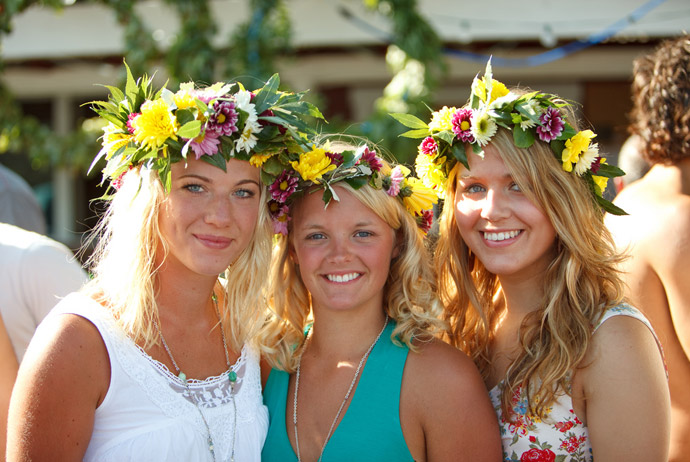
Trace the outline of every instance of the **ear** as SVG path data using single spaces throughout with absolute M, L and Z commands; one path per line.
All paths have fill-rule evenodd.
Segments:
M 299 263 L 297 255 L 291 242 L 289 243 L 288 244 L 288 258 L 290 258 L 295 266 L 299 266 Z

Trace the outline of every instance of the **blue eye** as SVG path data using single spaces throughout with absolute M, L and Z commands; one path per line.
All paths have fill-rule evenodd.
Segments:
M 516 184 L 518 183 L 512 183 L 510 187 L 510 189 L 514 191 L 521 192 L 520 186 Z
M 242 189 L 235 191 L 233 194 L 238 197 L 243 198 L 252 198 L 256 196 L 256 192 L 252 190 L 246 189 Z
M 467 193 L 476 193 L 484 191 L 484 189 L 482 186 L 475 184 L 473 184 L 466 188 L 465 191 Z
M 355 237 L 368 237 L 373 236 L 374 233 L 367 231 L 358 231 L 355 233 Z
M 203 191 L 203 187 L 201 185 L 192 183 L 193 184 L 188 184 L 182 187 L 185 189 L 193 193 L 198 193 Z
M 322 233 L 313 233 L 306 236 L 307 241 L 308 240 L 316 240 L 325 239 L 325 235 Z

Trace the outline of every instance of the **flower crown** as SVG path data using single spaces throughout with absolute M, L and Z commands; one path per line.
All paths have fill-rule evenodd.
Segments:
M 410 170 L 402 165 L 391 166 L 378 156 L 376 152 L 365 146 L 350 150 L 335 152 L 328 140 L 325 144 L 313 146 L 310 150 L 300 153 L 283 153 L 266 159 L 262 166 L 262 180 L 269 185 L 269 210 L 273 219 L 275 233 L 286 235 L 288 230 L 289 210 L 292 199 L 316 188 L 324 189 L 323 200 L 326 206 L 333 200 L 340 200 L 332 185 L 343 180 L 356 190 L 367 184 L 377 189 L 383 189 L 389 195 L 400 199 L 408 212 L 414 217 L 419 227 L 426 233 L 431 227 L 433 217 L 432 206 L 437 202 L 436 193 L 424 185 L 422 181 L 410 175 Z
M 151 78 L 144 76 L 136 82 L 125 62 L 127 77 L 124 92 L 118 88 L 107 86 L 111 93 L 108 101 L 91 101 L 93 110 L 107 122 L 102 139 L 102 149 L 94 160 L 89 170 L 104 156 L 107 162 L 103 172 L 103 182 L 109 179 L 113 188 L 118 189 L 123 175 L 130 169 L 143 165 L 157 171 L 164 186 L 169 192 L 171 177 L 171 164 L 186 159 L 191 150 L 195 157 L 225 170 L 227 160 L 234 158 L 260 164 L 263 158 L 285 152 L 300 152 L 308 148 L 310 136 L 316 131 L 301 119 L 305 116 L 324 119 L 317 107 L 301 99 L 305 93 L 291 93 L 279 91 L 279 76 L 274 74 L 263 87 L 254 92 L 249 92 L 240 84 L 227 84 L 220 82 L 204 88 L 196 88 L 193 83 L 183 83 L 175 94 L 164 87 L 154 93 Z
M 469 107 L 458 108 L 445 106 L 432 114 L 429 125 L 409 114 L 391 114 L 394 118 L 407 127 L 412 129 L 400 135 L 411 138 L 424 138 L 418 148 L 419 153 L 415 163 L 417 173 L 425 184 L 436 191 L 439 197 L 443 197 L 449 173 L 458 161 L 469 170 L 464 144 L 471 145 L 474 153 L 483 156 L 483 149 L 491 140 L 499 126 L 512 130 L 514 143 L 517 148 L 530 148 L 536 139 L 549 144 L 557 160 L 561 162 L 564 171 L 573 172 L 586 181 L 598 205 L 607 212 L 617 215 L 625 215 L 625 211 L 603 198 L 608 179 L 624 175 L 623 170 L 605 163 L 606 159 L 599 156 L 597 144 L 590 141 L 596 136 L 591 130 L 576 131 L 567 121 L 560 109 L 571 105 L 554 95 L 535 92 L 519 95 L 508 90 L 504 84 L 492 78 L 491 63 L 489 59 L 483 78 L 475 77 L 472 84 Z

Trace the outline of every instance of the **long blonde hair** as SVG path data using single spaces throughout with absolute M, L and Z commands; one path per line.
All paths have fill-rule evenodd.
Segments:
M 557 232 L 556 256 L 546 270 L 541 298 L 541 308 L 524 319 L 519 331 L 520 353 L 510 364 L 503 382 L 504 389 L 502 406 L 506 416 L 512 412 L 510 400 L 521 385 L 526 390 L 530 412 L 543 417 L 547 408 L 553 404 L 559 392 L 570 392 L 569 380 L 574 369 L 580 366 L 591 340 L 592 328 L 606 309 L 619 303 L 623 296 L 623 284 L 615 266 L 623 259 L 616 251 L 610 234 L 603 224 L 603 216 L 585 182 L 574 173 L 565 172 L 547 144 L 537 140 L 528 150 L 515 147 L 510 130 L 499 128 L 491 143 L 503 160 L 515 181 L 528 198 L 542 209 Z M 440 235 L 434 256 L 441 298 L 445 308 L 445 318 L 450 324 L 450 342 L 467 353 L 475 362 L 486 381 L 490 370 L 489 348 L 497 322 L 505 310 L 498 278 L 487 270 L 462 240 L 454 219 L 454 203 L 457 173 L 460 166 L 456 166 L 449 177 L 440 225 Z
M 157 270 L 156 261 L 163 261 L 167 253 L 167 246 L 159 230 L 158 213 L 166 195 L 158 175 L 154 172 L 143 167 L 130 170 L 124 176 L 122 185 L 109 203 L 104 215 L 88 237 L 85 246 L 94 244 L 94 249 L 87 262 L 94 277 L 81 291 L 111 310 L 121 328 L 136 342 L 142 343 L 145 348 L 158 343 L 158 335 L 151 321 L 158 318 L 155 282 Z M 266 274 L 270 266 L 271 240 L 272 229 L 265 200 L 266 188 L 262 186 L 259 212 L 255 232 L 248 246 L 225 272 L 224 295 L 219 308 L 228 340 L 234 350 L 239 351 L 246 341 L 254 341 L 265 319 L 264 280 L 256 275 Z M 163 258 L 157 259 L 158 243 L 162 243 Z
M 352 194 L 396 231 L 400 253 L 392 262 L 384 291 L 384 310 L 397 324 L 391 339 L 398 340 L 415 351 L 417 342 L 430 341 L 445 325 L 440 319 L 442 308 L 436 294 L 436 289 L 428 253 L 421 233 L 412 217 L 399 200 L 388 195 L 385 191 L 366 185 L 356 190 L 343 181 L 337 184 Z M 310 295 L 289 253 L 290 229 L 287 235 L 278 237 L 274 250 L 274 256 L 271 274 L 270 303 L 274 316 L 264 333 L 263 347 L 265 356 L 273 366 L 293 373 L 297 366 L 306 327 L 310 321 L 311 309 Z

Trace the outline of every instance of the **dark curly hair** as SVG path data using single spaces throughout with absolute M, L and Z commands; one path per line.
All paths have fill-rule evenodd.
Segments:
M 642 153 L 650 163 L 672 164 L 690 156 L 690 35 L 663 41 L 653 53 L 637 58 L 634 63 L 632 90 L 633 108 L 631 115 L 630 132 L 638 135 L 643 139 Z

